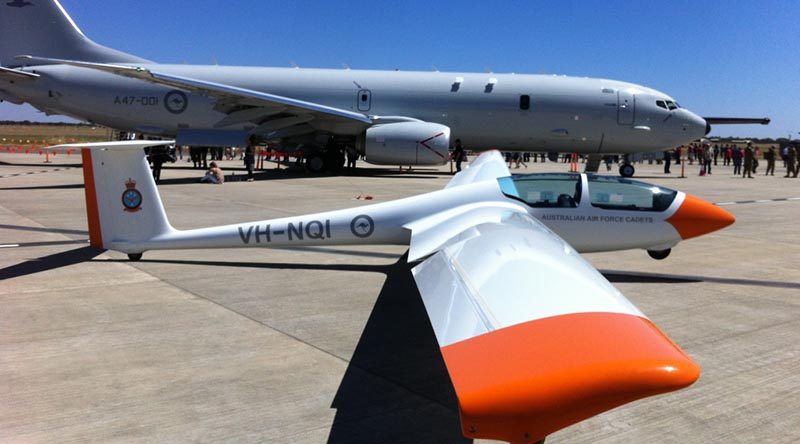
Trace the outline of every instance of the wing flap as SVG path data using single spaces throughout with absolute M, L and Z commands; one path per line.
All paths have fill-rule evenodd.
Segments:
M 464 436 L 519 442 L 533 442 L 557 430 L 606 410 L 640 398 L 685 387 L 698 378 L 700 368 L 572 248 L 539 222 L 524 214 L 510 212 L 499 221 L 484 223 L 470 228 L 470 235 L 460 235 L 412 270 L 458 397 Z

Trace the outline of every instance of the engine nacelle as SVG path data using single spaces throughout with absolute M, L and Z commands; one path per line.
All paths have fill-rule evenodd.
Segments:
M 368 128 L 364 137 L 360 139 L 366 161 L 373 164 L 384 165 L 443 165 L 449 160 L 450 128 L 441 124 L 426 122 L 399 122 L 378 125 Z

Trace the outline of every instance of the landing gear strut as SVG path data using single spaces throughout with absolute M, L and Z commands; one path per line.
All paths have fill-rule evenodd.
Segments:
M 671 249 L 667 248 L 669 249 L 661 250 L 647 250 L 648 255 L 652 258 L 658 260 L 662 260 L 666 258 L 670 255 L 671 251 Z

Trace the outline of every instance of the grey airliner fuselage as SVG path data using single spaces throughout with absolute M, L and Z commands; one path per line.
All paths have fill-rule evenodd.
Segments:
M 469 149 L 487 149 L 592 153 L 620 153 L 665 150 L 703 137 L 707 123 L 692 112 L 676 106 L 670 109 L 657 106 L 656 101 L 676 103 L 670 96 L 646 87 L 613 80 L 546 75 L 498 74 L 311 69 L 148 64 L 135 65 L 182 76 L 264 92 L 380 117 L 389 122 L 396 116 L 443 124 L 452 129 L 451 140 L 460 138 Z M 48 112 L 67 115 L 124 130 L 172 136 L 189 129 L 251 130 L 258 126 L 250 121 L 232 122 L 214 99 L 191 92 L 176 92 L 171 88 L 78 67 L 62 65 L 41 65 L 21 69 L 41 75 L 37 82 L 20 82 L 0 87 L 19 99 Z M 339 125 L 330 133 L 356 136 L 362 127 Z

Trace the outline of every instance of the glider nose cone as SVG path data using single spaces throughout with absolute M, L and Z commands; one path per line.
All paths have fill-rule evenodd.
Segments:
M 684 201 L 675 213 L 666 221 L 674 226 L 683 240 L 703 235 L 726 227 L 735 222 L 735 217 L 727 211 L 715 205 L 694 196 L 687 194 Z

